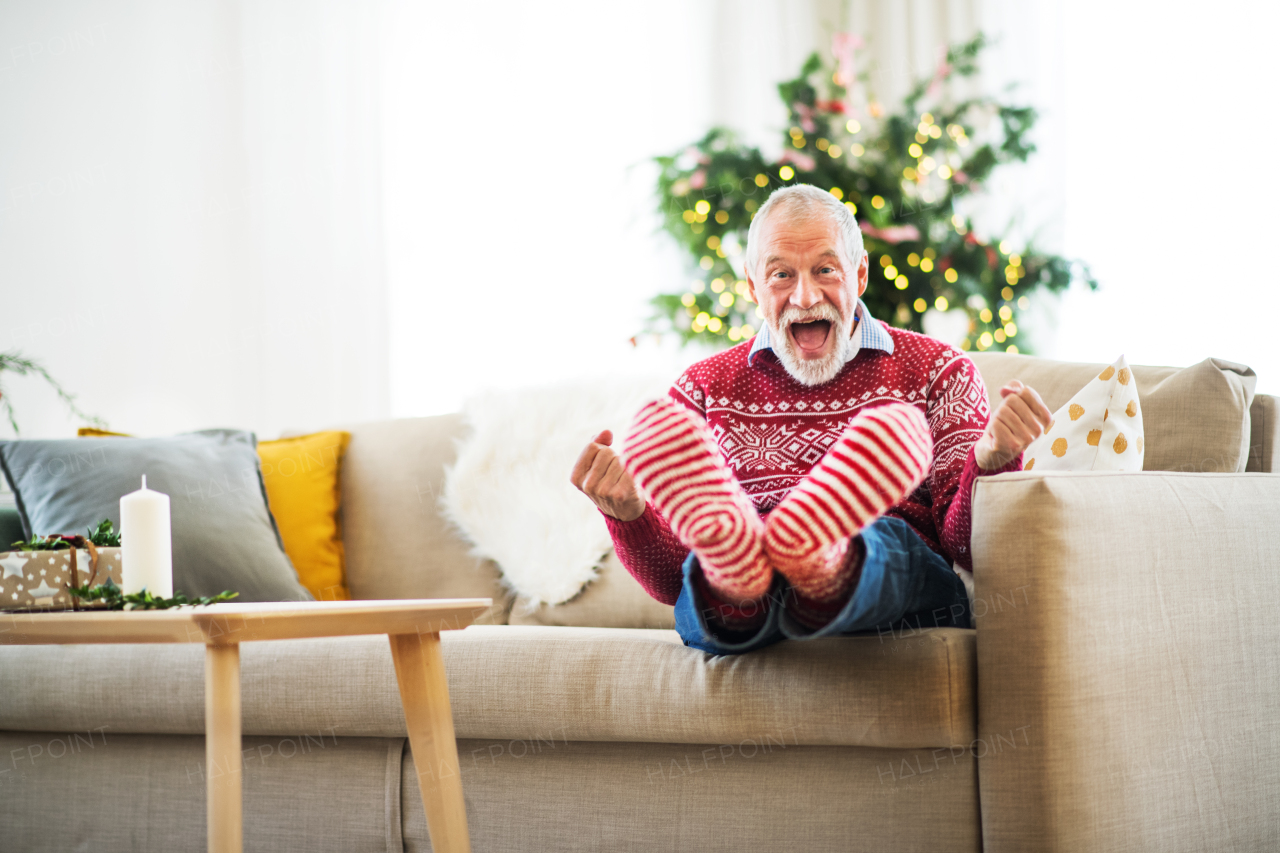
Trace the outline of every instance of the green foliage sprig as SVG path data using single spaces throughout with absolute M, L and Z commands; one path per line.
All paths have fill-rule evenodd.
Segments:
M 71 542 L 61 536 L 53 535 L 42 537 L 33 534 L 30 540 L 21 540 L 13 542 L 10 547 L 12 551 L 55 551 L 71 548 Z
M 31 540 L 11 542 L 11 549 L 17 551 L 54 551 L 70 548 L 77 537 L 57 535 L 41 536 L 33 535 Z M 95 527 L 87 528 L 86 538 L 98 547 L 121 547 L 121 534 L 115 531 L 111 519 L 104 519 Z
M 970 326 L 962 348 L 1018 350 L 1016 317 L 1035 288 L 1062 291 L 1078 276 L 1092 289 L 1098 285 L 1086 265 L 997 238 L 980 239 L 955 205 L 967 194 L 977 192 L 1000 165 L 1025 161 L 1036 149 L 1028 137 L 1037 117 L 1032 107 L 1006 104 L 988 96 L 953 100 L 948 92 L 951 79 L 975 75 L 985 40 L 982 35 L 950 47 L 936 74 L 917 83 L 892 115 L 870 98 L 865 113 L 854 119 L 848 104 L 864 73 L 844 87 L 816 52 L 808 58 L 798 77 L 777 86 L 790 115 L 782 156 L 767 160 L 758 149 L 741 145 L 729 129 L 715 128 L 676 155 L 655 158 L 661 169 L 658 185 L 665 228 L 697 263 L 697 277 L 687 291 L 654 297 L 657 317 L 688 342 L 696 339 L 721 348 L 750 337 L 762 322 L 740 276 L 751 218 L 774 189 L 802 182 L 828 189 L 852 210 L 862 229 L 870 267 L 870 284 L 863 298 L 876 318 L 921 332 L 925 310 L 961 308 L 970 316 Z
M 75 397 L 64 389 L 48 372 L 41 364 L 24 356 L 17 350 L 0 353 L 0 377 L 7 370 L 20 376 L 33 375 L 43 378 L 54 390 L 72 414 L 93 426 L 106 429 L 107 424 L 103 419 L 85 413 L 76 405 Z M 0 385 L 0 407 L 4 412 L 11 427 L 16 435 L 20 433 L 14 410 L 4 389 Z
M 98 547 L 121 547 L 121 534 L 115 531 L 111 519 L 103 519 L 96 528 L 92 527 L 87 528 L 86 538 Z
M 67 587 L 70 594 L 84 601 L 103 601 L 109 610 L 152 610 L 194 605 L 203 606 L 229 601 L 239 596 L 239 592 L 224 591 L 214 596 L 190 598 L 179 592 L 170 598 L 157 597 L 145 588 L 141 593 L 124 594 L 119 586 L 109 578 L 104 584 L 91 588 L 87 584 L 77 587 Z

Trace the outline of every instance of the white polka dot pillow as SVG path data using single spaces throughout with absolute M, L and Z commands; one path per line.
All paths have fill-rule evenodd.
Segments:
M 1024 451 L 1024 470 L 1111 471 L 1142 471 L 1144 455 L 1143 423 L 1136 382 L 1125 358 L 1122 354 L 1117 361 L 1094 378 L 1064 406 L 1056 412 L 1046 432 Z

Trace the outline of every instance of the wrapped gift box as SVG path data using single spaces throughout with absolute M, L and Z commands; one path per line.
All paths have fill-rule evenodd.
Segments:
M 95 586 L 105 583 L 109 577 L 119 586 L 122 582 L 121 548 L 98 548 L 83 540 L 82 547 L 52 550 L 0 552 L 0 610 L 11 611 L 44 610 L 99 609 L 106 606 L 100 602 L 80 602 L 69 594 L 67 587 L 88 584 Z

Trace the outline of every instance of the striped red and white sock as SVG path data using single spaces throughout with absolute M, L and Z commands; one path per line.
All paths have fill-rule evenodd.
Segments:
M 739 604 L 758 599 L 769 589 L 773 573 L 762 548 L 763 523 L 746 493 L 728 468 L 706 425 L 686 408 L 668 399 L 651 402 L 638 413 L 622 449 L 625 467 L 668 523 L 679 539 L 696 554 L 709 585 L 726 600 Z
M 917 408 L 899 402 L 865 411 L 854 419 L 828 453 L 767 517 L 764 545 L 770 561 L 800 595 L 818 603 L 844 597 L 859 572 L 861 561 L 849 554 L 850 539 L 910 493 L 923 479 L 932 463 L 933 442 L 926 418 Z

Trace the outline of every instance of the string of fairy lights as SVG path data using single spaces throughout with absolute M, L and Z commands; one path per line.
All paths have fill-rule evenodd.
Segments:
M 868 103 L 869 124 L 848 115 L 842 99 L 820 100 L 806 78 L 819 64 L 811 57 L 800 77 L 778 87 L 793 114 L 782 154 L 768 163 L 756 149 L 739 146 L 729 132 L 718 128 L 675 156 L 657 158 L 663 168 L 659 181 L 668 230 L 692 252 L 700 273 L 683 293 L 657 296 L 654 303 L 685 340 L 698 339 L 730 346 L 753 336 L 764 318 L 742 278 L 745 236 L 760 204 L 775 189 L 799 182 L 825 187 L 859 219 L 870 262 L 884 284 L 870 287 L 864 297 L 875 317 L 919 332 L 926 312 L 964 310 L 970 326 L 959 345 L 964 349 L 1019 351 L 1017 313 L 1030 307 L 1029 290 L 1043 285 L 1058 291 L 1071 282 L 1071 262 L 1014 246 L 1010 240 L 984 241 L 972 233 L 972 224 L 955 209 L 957 197 L 974 189 L 1001 163 L 1024 159 L 1033 149 L 1021 139 L 1035 120 L 1030 109 L 1003 106 L 990 99 L 972 99 L 951 109 L 915 110 L 913 104 L 927 90 L 922 83 L 897 114 L 886 116 L 880 104 Z M 1000 145 L 975 140 L 965 116 L 975 109 L 1000 118 L 1005 135 Z M 975 41 L 952 50 L 974 54 L 982 46 Z
M 689 330 L 695 334 L 723 335 L 733 344 L 750 338 L 758 328 L 751 322 L 732 324 L 724 319 L 739 302 L 755 305 L 745 280 L 719 276 L 708 281 L 695 278 L 680 300 L 689 318 Z M 1007 284 L 1000 293 L 1004 302 L 993 311 L 984 304 L 976 308 L 979 322 L 992 325 L 997 315 L 1001 321 L 991 330 L 977 331 L 960 342 L 962 349 L 986 350 L 997 344 L 1007 344 L 1003 350 L 1013 353 L 1020 351 L 1012 341 L 1018 332 L 1011 305 L 1015 299 L 1012 287 L 1027 275 L 1020 254 L 1009 254 L 1003 271 Z M 928 112 L 923 113 L 914 140 L 906 151 L 919 165 L 903 169 L 903 180 L 921 183 L 934 171 L 941 180 L 949 179 L 956 171 L 925 153 L 920 141 L 940 138 L 942 131 Z M 711 203 L 702 198 L 680 215 L 694 234 L 702 234 L 709 219 L 722 226 L 728 223 L 730 214 L 725 208 L 711 214 Z M 900 271 L 890 253 L 878 256 L 883 277 L 899 291 L 908 290 L 911 280 L 904 269 Z M 905 258 L 908 267 L 928 275 L 937 269 L 937 250 L 928 246 L 920 252 L 911 251 Z M 699 259 L 701 269 L 712 270 L 718 259 L 727 259 L 722 236 L 713 234 L 704 239 L 709 254 Z M 845 152 L 842 146 L 820 136 L 814 142 L 816 148 L 837 159 Z M 962 125 L 950 124 L 945 131 L 961 148 L 968 143 L 967 132 Z M 845 200 L 846 192 L 837 186 L 828 191 L 856 216 L 859 208 L 853 200 Z M 789 129 L 794 148 L 803 149 L 808 142 L 799 126 Z M 944 313 L 952 308 L 949 297 L 940 294 L 932 302 L 932 308 Z M 778 169 L 778 177 L 785 182 L 793 182 L 797 172 L 786 164 Z M 918 297 L 910 304 L 916 313 L 924 314 L 931 306 L 927 299 Z M 959 276 L 955 268 L 941 269 L 942 279 L 949 284 L 957 284 Z M 959 215 L 952 216 L 951 226 L 963 237 L 968 229 Z M 862 157 L 866 148 L 855 141 L 847 146 L 851 156 Z M 759 187 L 767 187 L 771 180 L 763 172 L 752 180 Z M 887 202 L 877 194 L 870 201 L 872 209 L 881 210 Z M 758 207 L 752 198 L 743 203 L 751 219 Z M 845 126 L 852 135 L 861 129 L 860 123 L 850 119 Z M 1020 296 L 1015 304 L 1022 309 L 1029 307 L 1028 297 Z M 1008 241 L 998 244 L 1001 254 L 1012 251 Z M 764 318 L 758 305 L 751 313 L 757 321 Z M 713 305 L 705 306 L 699 296 L 707 293 Z

